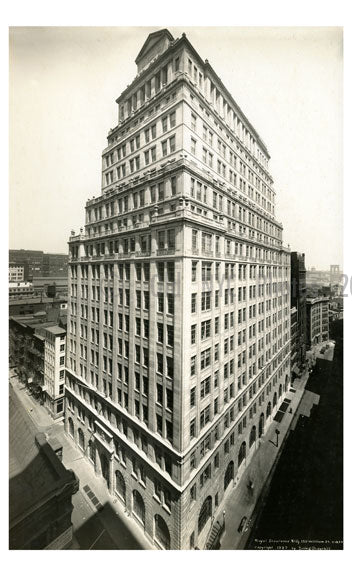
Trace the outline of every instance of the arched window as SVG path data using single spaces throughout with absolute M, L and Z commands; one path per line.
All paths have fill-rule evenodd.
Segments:
M 259 439 L 263 434 L 264 430 L 264 415 L 265 414 L 261 413 L 259 421 L 259 430 L 258 435 Z
M 74 426 L 73 422 L 71 418 L 69 418 L 68 421 L 68 425 L 69 435 L 72 437 L 74 437 Z
M 287 391 L 289 380 L 288 374 L 287 376 L 286 374 L 285 381 L 285 391 Z
M 199 514 L 198 521 L 198 534 L 201 534 L 200 533 L 204 527 L 208 519 L 211 517 L 212 513 L 212 500 L 211 496 L 208 496 L 205 501 L 204 501 Z
M 268 419 L 271 414 L 271 402 L 269 402 L 267 406 L 266 413 L 266 419 L 267 417 Z
M 232 461 L 231 460 L 227 467 L 224 477 L 224 492 L 228 486 L 233 479 L 234 477 L 234 462 Z
M 281 397 L 282 393 L 282 384 L 280 384 L 279 389 L 279 397 Z
M 133 512 L 142 523 L 144 527 L 145 519 L 145 507 L 143 499 L 139 492 L 135 490 L 133 490 Z
M 275 407 L 277 403 L 277 392 L 274 393 L 273 402 L 273 407 Z
M 238 467 L 240 467 L 241 463 L 242 463 L 246 456 L 246 442 L 242 442 L 238 455 Z
M 115 490 L 122 500 L 125 502 L 126 494 L 126 487 L 125 482 L 123 476 L 120 471 L 117 470 L 115 473 Z
M 253 426 L 250 433 L 249 443 L 249 447 L 251 447 L 256 440 L 256 428 L 257 427 Z
M 109 488 L 110 486 L 110 467 L 109 462 L 105 454 L 101 454 L 100 460 L 101 462 L 101 467 L 102 475 L 106 482 Z
M 170 535 L 168 527 L 164 519 L 160 515 L 156 514 L 154 518 L 155 526 L 155 538 L 157 541 L 164 549 L 169 550 L 170 548 Z
M 90 440 L 88 443 L 88 456 L 91 461 L 95 463 L 96 459 L 95 447 L 94 443 Z
M 85 449 L 85 440 L 83 431 L 79 427 L 78 432 L 78 443 L 79 447 L 83 450 Z

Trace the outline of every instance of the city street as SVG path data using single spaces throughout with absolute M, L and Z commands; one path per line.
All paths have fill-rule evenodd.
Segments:
M 232 550 L 244 548 L 257 515 L 261 500 L 270 483 L 272 475 L 283 450 L 288 436 L 295 424 L 295 419 L 301 410 L 301 404 L 305 394 L 305 384 L 309 375 L 305 374 L 295 381 L 294 388 L 289 389 L 287 393 L 283 395 L 279 403 L 278 420 L 272 420 L 264 436 L 257 441 L 257 448 L 239 481 L 234 480 L 233 486 L 229 489 L 214 518 L 214 522 L 222 523 L 225 510 L 225 530 L 221 537 L 220 544 L 220 549 Z M 238 531 L 243 518 L 245 518 L 243 531 Z M 289 402 L 290 409 L 286 410 L 284 400 Z M 313 399 L 308 397 L 308 402 L 312 406 Z
M 63 444 L 63 462 L 66 468 L 73 470 L 80 481 L 80 490 L 71 498 L 74 508 L 72 513 L 73 537 L 72 549 L 80 549 L 85 550 L 94 549 L 98 550 L 119 549 L 129 550 L 154 549 L 153 545 L 145 536 L 142 528 L 131 518 L 125 512 L 124 505 L 110 495 L 103 479 L 95 476 L 94 470 L 79 450 L 65 433 L 63 422 L 54 423 L 44 407 L 32 398 L 22 383 L 18 381 L 11 370 L 10 379 L 10 384 L 33 421 L 40 432 L 45 432 L 48 438 L 55 437 Z M 88 493 L 83 489 L 87 486 L 91 489 Z
M 277 492 L 277 484 L 273 492 L 271 485 L 272 478 L 277 479 L 276 467 L 281 468 L 281 461 L 292 449 L 294 428 L 299 424 L 295 438 L 309 419 L 305 418 L 303 425 L 299 415 L 309 416 L 315 410 L 320 398 L 317 388 L 312 387 L 313 375 L 309 380 L 310 385 L 306 386 L 308 373 L 295 381 L 294 385 L 281 399 L 277 416 L 271 422 L 264 436 L 257 440 L 257 446 L 246 469 L 240 479 L 235 479 L 213 520 L 221 523 L 225 518 L 225 529 L 220 540 L 220 549 L 244 549 L 250 539 L 249 547 L 253 546 L 253 538 L 259 540 L 264 538 L 263 533 L 257 531 L 256 522 L 266 502 L 272 494 L 274 508 L 285 518 L 288 504 L 283 502 L 287 481 L 281 482 L 283 494 Z M 64 431 L 62 422 L 54 424 L 44 408 L 34 400 L 16 378 L 11 378 L 12 385 L 39 430 L 45 431 L 48 437 L 56 436 L 63 444 L 63 460 L 66 467 L 73 469 L 80 480 L 80 490 L 73 498 L 74 510 L 72 516 L 74 531 L 73 549 L 153 549 L 153 546 L 145 536 L 140 526 L 127 515 L 122 504 L 109 494 L 103 479 L 95 476 L 93 469 Z M 280 525 L 275 517 L 269 516 L 269 525 Z M 334 350 L 333 345 L 328 351 L 330 361 Z M 316 373 L 319 374 L 321 360 L 319 358 Z M 243 531 L 238 531 L 242 520 Z M 334 362 L 324 362 L 331 367 Z M 297 485 L 293 485 L 291 489 L 296 490 Z M 255 537 L 251 532 L 255 527 Z
M 336 339 L 335 354 L 331 362 L 333 346 L 328 349 L 328 357 L 318 357 L 316 367 L 310 377 L 306 387 L 310 394 L 315 395 L 319 394 L 319 404 L 313 407 L 310 418 L 301 418 L 298 422 L 295 430 L 289 438 L 282 456 L 275 472 L 261 517 L 251 536 L 248 549 L 259 549 L 263 548 L 286 549 L 342 549 L 343 529 L 343 487 L 342 448 L 343 420 L 342 397 L 343 355 L 342 321 L 338 320 L 332 327 L 332 336 Z
M 45 431 L 48 437 L 56 436 L 63 444 L 63 460 L 66 467 L 74 470 L 80 481 L 80 491 L 73 497 L 74 511 L 72 517 L 74 532 L 73 549 L 153 549 L 153 545 L 149 541 L 138 524 L 126 514 L 124 508 L 117 499 L 111 497 L 102 478 L 95 476 L 92 468 L 79 450 L 64 432 L 63 423 L 54 424 L 43 406 L 40 406 L 15 378 L 10 381 L 40 431 Z M 304 397 L 307 374 L 299 380 L 295 380 L 295 391 L 289 391 L 282 397 L 281 402 L 286 398 L 290 403 L 290 410 L 280 411 L 282 416 L 280 423 L 273 418 L 264 436 L 257 440 L 257 448 L 241 478 L 230 487 L 226 496 L 214 518 L 214 522 L 223 520 L 223 513 L 225 510 L 225 530 L 221 538 L 220 549 L 244 549 L 250 533 L 249 529 L 254 523 L 257 512 L 257 501 L 263 490 L 270 482 L 270 478 L 277 463 L 289 431 L 294 427 L 295 417 L 301 410 L 306 411 L 312 400 Z M 237 531 L 243 517 L 247 518 L 243 532 Z M 90 488 L 93 495 L 89 498 L 85 489 L 86 485 Z M 95 496 L 98 501 L 98 507 L 91 502 Z M 249 490 L 247 484 L 253 481 L 253 489 Z M 99 512 L 99 505 L 104 506 Z M 275 432 L 280 430 L 280 436 Z

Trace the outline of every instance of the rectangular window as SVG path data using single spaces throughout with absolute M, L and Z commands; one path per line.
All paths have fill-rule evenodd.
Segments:
M 211 349 L 209 348 L 201 352 L 201 370 L 202 370 L 207 367 L 210 366 L 211 356 Z
M 198 246 L 198 231 L 193 229 L 192 232 L 192 249 L 193 251 L 197 250 Z
M 201 303 L 201 310 L 203 311 L 210 310 L 211 308 L 211 292 L 209 291 L 207 292 L 202 292 Z
M 206 425 L 210 420 L 210 405 L 208 405 L 201 411 L 200 416 L 200 429 L 204 428 Z
M 211 336 L 211 320 L 207 320 L 202 322 L 201 323 L 201 340 L 203 340 Z
M 195 375 L 196 371 L 196 356 L 192 356 L 194 357 L 191 357 L 191 364 L 190 368 L 191 376 Z
M 190 423 L 190 439 L 193 440 L 191 439 L 195 438 L 196 432 L 196 421 L 197 420 L 193 419 L 192 420 Z
M 164 313 L 164 293 L 158 293 L 158 312 Z
M 174 296 L 173 294 L 169 294 L 167 295 L 168 307 L 168 314 L 174 314 Z
M 193 407 L 195 406 L 196 402 L 196 387 L 193 387 L 190 391 L 190 406 Z
M 172 196 L 176 195 L 177 191 L 177 184 L 176 177 L 172 177 L 171 180 L 171 192 Z
M 162 354 L 158 353 L 157 354 L 157 370 L 161 375 L 163 372 L 163 358 Z
M 191 296 L 191 313 L 195 313 L 196 311 L 197 294 L 195 293 L 194 292 Z
M 169 141 L 170 153 L 174 152 L 176 149 L 176 141 L 175 136 L 171 136 L 173 137 L 170 137 Z
M 175 127 L 176 123 L 176 113 L 175 111 L 170 113 L 170 127 Z
M 191 344 L 195 344 L 196 340 L 196 324 L 195 324 L 191 326 Z
M 200 393 L 201 399 L 202 399 L 210 393 L 210 376 L 209 376 L 201 382 L 201 388 Z
M 196 131 L 196 122 L 197 118 L 195 114 L 193 113 L 191 113 L 191 127 L 193 131 Z
M 195 282 L 197 279 L 197 266 L 198 262 L 196 261 L 192 261 L 192 282 Z
M 167 131 L 167 117 L 166 115 L 163 119 L 162 117 L 162 129 L 163 133 Z

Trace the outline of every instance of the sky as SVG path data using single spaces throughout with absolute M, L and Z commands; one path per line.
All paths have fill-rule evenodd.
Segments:
M 10 27 L 9 64 L 10 143 L 9 150 L 9 248 L 40 249 L 49 252 L 66 252 L 71 229 L 78 230 L 84 223 L 84 207 L 87 199 L 101 194 L 101 154 L 106 145 L 108 130 L 117 125 L 117 97 L 135 77 L 137 69 L 134 61 L 148 34 L 159 28 L 168 28 L 176 39 L 184 32 L 202 58 L 207 59 L 264 141 L 271 156 L 269 165 L 277 195 L 276 217 L 284 225 L 283 240 L 291 249 L 306 253 L 306 266 L 327 269 L 332 263 L 343 264 L 343 227 L 342 114 L 343 28 L 325 27 L 270 27 L 141 27 Z

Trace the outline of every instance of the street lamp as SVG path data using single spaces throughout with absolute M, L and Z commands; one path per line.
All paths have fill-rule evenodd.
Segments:
M 279 445 L 279 439 L 280 429 L 279 431 L 276 427 L 275 432 L 277 436 L 276 445 L 277 448 Z

